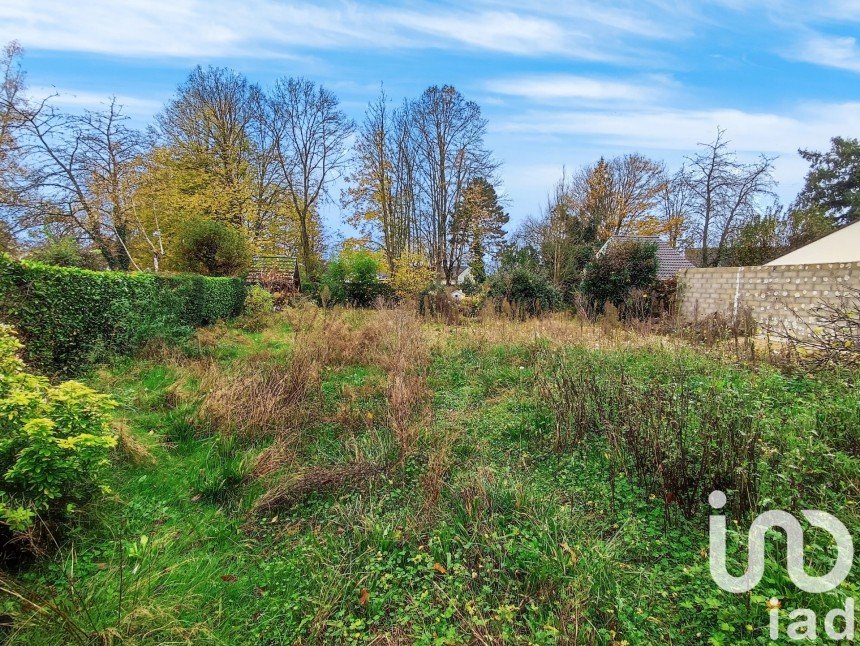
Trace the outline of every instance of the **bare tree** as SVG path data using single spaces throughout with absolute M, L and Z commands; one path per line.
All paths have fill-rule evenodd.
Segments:
M 581 190 L 585 172 L 581 172 L 576 178 L 569 178 L 567 171 L 563 169 L 562 176 L 553 187 L 547 198 L 547 203 L 541 220 L 528 225 L 535 239 L 533 246 L 540 251 L 554 284 L 561 284 L 567 265 L 567 255 L 572 243 L 571 231 L 574 227 L 574 220 L 582 216 L 584 197 Z
M 142 133 L 128 127 L 120 105 L 113 99 L 104 111 L 87 111 L 80 115 L 63 114 L 52 106 L 49 97 L 35 104 L 16 108 L 21 124 L 21 152 L 26 163 L 29 188 L 24 203 L 23 226 L 40 227 L 49 224 L 59 225 L 93 242 L 110 269 L 127 269 L 134 264 L 128 246 L 135 229 L 132 196 L 146 142 Z
M 21 165 L 20 140 L 24 102 L 25 78 L 20 66 L 20 59 L 24 51 L 17 42 L 13 41 L 5 46 L 0 53 L 0 132 L 0 249 L 10 246 L 17 232 L 16 219 L 21 203 L 22 182 L 25 172 Z
M 728 244 L 739 227 L 757 212 L 761 200 L 773 196 L 773 158 L 762 155 L 757 162 L 746 164 L 738 161 L 734 152 L 729 150 L 729 143 L 724 137 L 725 131 L 719 128 L 715 140 L 710 143 L 700 143 L 701 152 L 688 158 L 687 183 L 690 193 L 690 214 L 694 217 L 695 234 L 701 249 L 701 266 L 718 266 L 724 257 Z
M 673 247 L 677 247 L 689 227 L 688 216 L 691 207 L 690 203 L 691 193 L 684 168 L 664 182 L 659 195 L 659 204 L 661 224 L 669 243 Z
M 346 169 L 348 162 L 347 142 L 354 129 L 352 121 L 340 110 L 337 97 L 330 91 L 306 79 L 287 78 L 278 80 L 269 96 L 269 109 L 267 113 L 267 126 L 274 145 L 275 156 L 281 171 L 281 177 L 298 219 L 300 231 L 300 255 L 307 272 L 312 276 L 316 274 L 318 262 L 314 238 L 320 203 L 327 198 L 327 189 Z
M 384 90 L 380 90 L 378 98 L 368 106 L 353 149 L 353 171 L 349 178 L 351 185 L 345 194 L 344 204 L 356 209 L 349 222 L 370 236 L 368 237 L 384 251 L 389 271 L 393 271 L 395 262 L 403 252 L 409 250 L 414 226 L 413 220 L 415 212 L 413 181 L 415 162 L 408 124 L 402 113 L 409 108 L 391 111 Z M 381 236 L 381 240 L 372 240 L 375 233 Z
M 478 177 L 492 178 L 497 167 L 484 143 L 486 123 L 477 104 L 466 100 L 453 86 L 430 86 L 411 107 L 418 163 L 417 170 L 418 183 L 424 203 L 421 233 L 425 240 L 432 264 L 437 271 L 444 274 L 447 283 L 451 282 L 456 265 L 461 241 L 457 235 L 452 239 L 452 226 L 456 205 L 462 200 L 465 189 L 471 179 Z
M 298 238 L 296 231 L 296 219 L 291 202 L 282 181 L 276 141 L 272 136 L 267 124 L 268 100 L 260 89 L 253 85 L 251 89 L 251 102 L 253 117 L 247 126 L 247 136 L 250 144 L 247 156 L 251 201 L 245 227 L 251 241 L 259 247 L 297 256 L 299 251 Z

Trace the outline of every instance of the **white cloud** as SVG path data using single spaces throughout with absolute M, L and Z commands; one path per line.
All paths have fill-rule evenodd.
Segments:
M 526 8 L 555 21 L 569 21 L 584 25 L 599 25 L 616 34 L 626 34 L 654 39 L 678 39 L 688 35 L 678 18 L 682 14 L 687 14 L 684 8 L 674 1 L 671 6 L 663 6 L 660 0 L 643 0 L 633 3 L 621 3 L 623 6 L 614 6 L 608 1 L 577 0 L 576 2 L 560 2 L 556 0 L 533 0 L 526 2 L 519 0 L 487 0 L 481 3 L 485 6 L 502 7 L 516 11 Z M 664 18 L 670 15 L 675 19 L 671 23 Z
M 567 42 L 565 30 L 559 25 L 543 19 L 520 15 L 513 12 L 488 11 L 476 13 L 457 12 L 451 13 L 388 12 L 387 17 L 392 23 L 419 33 L 437 37 L 443 41 L 452 40 L 470 47 L 519 54 L 564 53 L 571 51 L 571 43 Z
M 837 36 L 828 36 L 817 34 L 807 38 L 799 45 L 795 51 L 788 53 L 788 57 L 824 66 L 847 70 L 860 73 L 860 51 L 856 38 L 848 36 L 843 37 Z
M 663 77 L 652 77 L 645 81 L 631 82 L 568 74 L 550 74 L 546 75 L 532 75 L 492 80 L 485 85 L 490 92 L 537 101 L 552 101 L 556 100 L 596 102 L 630 101 L 639 103 L 653 100 L 665 94 L 666 86 L 671 83 Z
M 510 5 L 502 10 L 480 5 L 465 10 L 460 4 L 410 3 L 404 7 L 337 0 L 316 3 L 300 2 L 282 3 L 277 0 L 252 0 L 242 3 L 220 0 L 129 0 L 119 4 L 113 0 L 90 0 L 84 3 L 70 3 L 64 0 L 6 0 L 0 7 L 0 41 L 17 39 L 27 48 L 60 51 L 76 51 L 132 57 L 295 57 L 298 50 L 316 50 L 343 47 L 384 48 L 471 48 L 522 55 L 552 54 L 589 60 L 620 60 L 632 47 L 611 36 L 628 34 L 651 37 L 670 37 L 653 22 L 640 19 L 628 10 L 616 9 L 602 13 L 592 10 L 567 15 L 534 9 L 530 4 Z
M 108 106 L 113 95 L 108 92 L 103 94 L 91 91 L 60 88 L 49 86 L 32 86 L 27 88 L 27 94 L 31 99 L 38 100 L 48 97 L 55 97 L 50 101 L 55 105 L 73 108 L 96 110 Z M 162 106 L 162 102 L 152 99 L 123 95 L 115 95 L 118 104 L 122 106 L 125 114 L 140 114 L 148 116 L 158 111 Z
M 622 145 L 631 150 L 642 148 L 662 150 L 692 150 L 698 142 L 712 140 L 718 126 L 724 128 L 736 149 L 749 152 L 794 153 L 798 147 L 825 147 L 828 139 L 835 135 L 860 131 L 860 102 L 843 103 L 805 103 L 789 113 L 750 112 L 729 108 L 690 110 L 644 108 L 635 110 L 611 112 L 586 110 L 574 111 L 533 111 L 491 124 L 495 131 L 551 136 L 567 136 L 576 135 L 588 138 L 598 138 L 611 144 Z

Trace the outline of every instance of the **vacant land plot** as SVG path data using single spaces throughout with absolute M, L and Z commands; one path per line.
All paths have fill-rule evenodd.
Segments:
M 785 535 L 772 535 L 764 580 L 752 593 L 735 595 L 718 589 L 708 573 L 708 493 L 726 490 L 734 573 L 743 570 L 748 519 L 763 509 L 822 509 L 835 514 L 860 537 L 857 504 L 860 479 L 860 396 L 853 373 L 789 374 L 765 365 L 740 365 L 669 340 L 563 318 L 515 322 L 493 319 L 452 327 L 423 322 L 402 311 L 329 312 L 306 307 L 275 316 L 258 332 L 224 325 L 200 330 L 191 345 L 151 351 L 149 358 L 121 360 L 91 376 L 89 383 L 117 399 L 122 448 L 112 472 L 112 495 L 75 513 L 81 520 L 61 537 L 47 561 L 4 580 L 15 596 L 4 603 L 11 643 L 109 642 L 308 643 L 577 643 L 636 644 L 767 643 L 767 599 L 778 597 L 784 609 L 806 607 L 825 612 L 858 593 L 857 569 L 839 588 L 822 596 L 799 593 L 785 573 Z M 836 552 L 825 532 L 807 532 L 808 568 L 828 571 Z

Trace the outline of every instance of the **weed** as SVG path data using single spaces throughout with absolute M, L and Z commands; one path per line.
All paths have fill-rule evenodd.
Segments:
M 315 409 L 310 402 L 319 392 L 320 379 L 318 363 L 309 348 L 298 346 L 287 363 L 250 360 L 247 365 L 226 373 L 216 364 L 202 379 L 202 389 L 206 394 L 197 413 L 196 419 L 215 431 L 230 434 L 235 433 L 248 441 L 294 433 L 314 417 Z
M 336 492 L 349 488 L 353 490 L 362 488 L 368 485 L 371 479 L 385 472 L 386 465 L 372 462 L 356 462 L 342 465 L 309 468 L 297 474 L 291 474 L 282 481 L 269 488 L 254 504 L 252 512 L 258 515 L 278 510 L 287 510 L 301 502 L 311 495 L 319 493 L 324 494 Z
M 198 495 L 213 502 L 222 503 L 228 501 L 240 493 L 240 487 L 246 480 L 250 472 L 247 459 L 239 450 L 236 436 L 228 435 L 219 435 L 203 466 L 199 470 L 196 477 L 192 483 L 192 490 Z

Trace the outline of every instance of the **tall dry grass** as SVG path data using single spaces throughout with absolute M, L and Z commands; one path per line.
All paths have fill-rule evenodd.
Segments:
M 259 457 L 251 473 L 269 481 L 268 488 L 252 507 L 252 514 L 263 514 L 275 509 L 290 508 L 315 492 L 324 493 L 363 488 L 375 477 L 403 463 L 415 450 L 421 431 L 428 424 L 430 393 L 426 383 L 431 354 L 420 323 L 415 315 L 401 309 L 381 309 L 355 317 L 344 311 L 330 311 L 323 314 L 300 311 L 293 322 L 297 352 L 314 357 L 315 366 L 374 365 L 381 367 L 386 373 L 384 390 L 386 413 L 384 419 L 396 446 L 396 454 L 386 449 L 384 458 L 371 458 L 359 450 L 348 463 L 307 467 L 295 465 L 296 455 L 281 437 Z M 224 392 L 224 400 L 234 401 L 249 391 L 245 383 Z M 241 421 L 245 427 L 258 427 L 262 425 L 254 415 Z M 367 417 L 366 430 L 371 431 L 374 423 Z M 210 412 L 219 412 L 222 408 L 209 405 Z M 306 408 L 309 402 L 306 398 L 303 406 L 297 404 L 296 408 Z M 277 404 L 271 401 L 266 409 Z
M 313 403 L 319 399 L 320 383 L 320 365 L 311 348 L 297 346 L 288 362 L 251 360 L 238 367 L 226 370 L 213 362 L 201 378 L 201 389 L 206 393 L 197 412 L 195 421 L 217 432 L 236 435 L 250 441 L 273 437 L 283 437 L 295 432 L 311 422 L 319 413 L 319 407 Z
M 368 461 L 360 461 L 338 465 L 311 467 L 299 471 L 275 483 L 255 501 L 250 513 L 258 515 L 291 508 L 313 494 L 324 493 L 333 493 L 349 489 L 353 490 L 366 487 L 372 479 L 382 474 L 390 467 L 386 464 Z
M 430 361 L 430 351 L 425 339 L 420 321 L 411 313 L 402 309 L 387 311 L 376 320 L 379 339 L 376 347 L 375 362 L 387 371 L 388 379 L 385 392 L 388 412 L 388 423 L 397 441 L 399 453 L 398 459 L 401 463 L 414 451 L 421 428 L 428 425 L 430 392 L 427 386 L 427 374 Z

